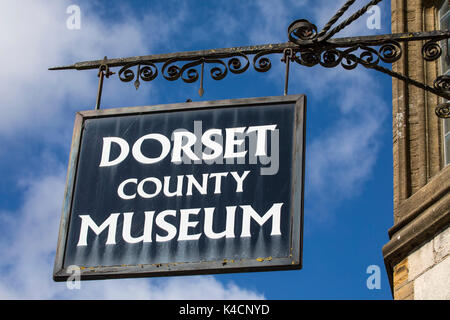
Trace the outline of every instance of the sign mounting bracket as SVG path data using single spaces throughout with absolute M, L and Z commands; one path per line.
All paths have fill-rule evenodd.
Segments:
M 100 107 L 101 91 L 104 76 L 110 77 L 109 68 L 121 67 L 117 75 L 122 82 L 130 82 L 134 80 L 135 88 L 139 88 L 140 80 L 147 82 L 156 79 L 160 72 L 167 81 L 175 81 L 179 79 L 186 83 L 193 83 L 200 79 L 200 88 L 198 92 L 201 97 L 204 93 L 203 78 L 206 66 L 210 66 L 209 72 L 212 80 L 222 80 L 229 73 L 240 74 L 248 70 L 250 65 L 249 55 L 253 56 L 252 61 L 253 67 L 257 72 L 264 73 L 271 69 L 270 54 L 283 54 L 282 61 L 286 63 L 285 86 L 283 93 L 287 94 L 290 62 L 295 62 L 301 66 L 310 67 L 318 65 L 328 68 L 340 66 L 347 70 L 351 70 L 359 66 L 380 72 L 450 101 L 450 77 L 443 75 L 436 78 L 433 84 L 423 83 L 393 70 L 388 66 L 402 59 L 405 44 L 414 41 L 424 41 L 421 53 L 424 61 L 436 61 L 442 54 L 440 41 L 450 39 L 450 32 L 444 31 L 414 32 L 341 38 L 332 38 L 338 33 L 357 20 L 368 11 L 371 6 L 376 5 L 383 0 L 372 0 L 338 25 L 332 28 L 356 0 L 348 0 L 344 4 L 329 21 L 319 33 L 315 25 L 304 19 L 294 21 L 288 28 L 289 41 L 284 43 L 194 51 L 111 59 L 78 62 L 74 64 L 49 68 L 49 70 L 80 70 L 99 69 L 99 89 L 97 98 L 96 109 Z M 441 118 L 450 118 L 450 103 L 444 102 L 435 108 L 436 115 Z M 132 70 L 137 66 L 137 72 Z

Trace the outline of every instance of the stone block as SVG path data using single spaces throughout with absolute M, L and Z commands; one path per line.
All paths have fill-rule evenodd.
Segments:
M 402 261 L 394 267 L 393 282 L 395 290 L 406 283 L 408 280 L 408 259 L 405 259 Z
M 449 272 L 450 268 L 450 256 L 439 263 L 432 268 L 427 271 L 417 278 L 414 282 L 414 300 L 450 300 L 450 276 Z
M 441 261 L 443 259 L 450 254 L 450 227 L 448 227 L 448 228 L 436 236 L 433 240 L 434 249 L 435 255 L 435 262 L 437 263 Z M 450 271 L 449 269 L 449 273 L 450 275 Z
M 423 245 L 418 249 L 412 253 L 408 257 L 408 269 L 409 267 L 408 281 L 412 281 L 425 271 L 433 266 L 434 264 L 433 239 Z
M 408 282 L 408 283 L 402 286 L 394 291 L 394 299 L 397 300 L 410 300 L 414 299 L 414 283 L 412 282 Z

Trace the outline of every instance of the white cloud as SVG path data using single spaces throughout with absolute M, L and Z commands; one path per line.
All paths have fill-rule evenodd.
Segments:
M 382 88 L 375 80 L 370 72 L 360 67 L 350 72 L 334 69 L 320 75 L 315 71 L 316 77 L 311 77 L 312 81 L 297 80 L 301 83 L 310 88 L 316 104 L 308 106 L 314 116 L 319 118 L 318 125 L 323 116 L 323 127 L 309 127 L 307 135 L 306 182 L 307 199 L 315 199 L 307 202 L 307 212 L 320 220 L 332 217 L 331 211 L 344 200 L 352 199 L 359 196 L 364 190 L 364 184 L 370 179 L 379 155 L 379 150 L 388 132 L 389 105 L 380 95 Z
M 55 142 L 54 134 L 71 134 L 66 122 L 73 123 L 74 110 L 93 108 L 97 91 L 97 81 L 96 70 L 89 72 L 65 71 L 47 71 L 48 67 L 71 64 L 76 61 L 102 59 L 105 55 L 111 58 L 126 56 L 144 55 L 157 46 L 171 41 L 167 35 L 184 19 L 183 10 L 171 17 L 150 13 L 140 20 L 123 8 L 123 19 L 106 23 L 96 15 L 96 12 L 87 1 L 80 4 L 81 12 L 81 30 L 69 30 L 66 26 L 66 19 L 70 16 L 65 12 L 71 1 L 40 1 L 8 1 L 2 8 L 0 23 L 0 35 L 3 49 L 0 53 L 3 77 L 0 81 L 0 104 L 2 111 L 0 122 L 0 135 L 3 139 L 17 135 L 33 135 L 37 133 L 51 142 Z M 103 97 L 103 105 L 109 107 L 125 105 L 124 95 L 128 99 L 126 103 L 141 103 L 146 100 L 151 84 L 147 84 L 147 93 L 137 92 L 131 84 L 127 85 L 115 79 L 105 81 L 105 91 Z M 158 34 L 152 32 L 157 26 Z M 134 91 L 133 94 L 123 94 Z
M 370 178 L 377 160 L 382 139 L 386 133 L 385 126 L 389 113 L 389 101 L 384 101 L 380 94 L 384 84 L 376 82 L 375 71 L 359 66 L 353 70 L 346 70 L 340 66 L 333 68 L 325 68 L 319 65 L 309 68 L 296 64 L 291 64 L 289 94 L 306 93 L 308 114 L 314 116 L 314 121 L 307 117 L 306 178 L 306 213 L 321 220 L 331 218 L 333 210 L 344 200 L 353 198 L 361 194 L 365 182 Z M 294 6 L 288 1 L 274 3 L 261 1 L 257 3 L 258 13 L 255 15 L 263 17 L 249 31 L 250 37 L 256 38 L 261 44 L 286 38 L 285 31 L 282 27 L 287 21 L 305 18 L 317 25 L 319 31 L 345 2 L 316 1 L 304 11 L 304 16 L 291 17 Z M 333 37 L 355 36 L 380 32 L 382 30 L 371 30 L 366 27 L 366 21 L 369 16 L 366 14 Z M 273 67 L 268 77 L 269 81 L 277 81 L 281 87 L 284 74 L 284 67 L 275 56 L 271 56 Z M 362 7 L 368 1 L 356 1 L 338 22 L 336 26 Z M 384 25 L 388 25 L 388 17 L 384 17 Z M 306 1 L 297 3 L 305 5 Z M 391 80 L 386 76 L 387 83 Z
M 55 283 L 52 279 L 52 274 L 64 187 L 65 174 L 63 168 L 55 168 L 55 173 L 42 176 L 29 177 L 21 183 L 25 190 L 23 205 L 15 212 L 6 212 L 0 213 L 0 218 L 4 232 L 0 237 L 0 271 L 0 299 L 240 299 L 263 299 L 264 295 L 254 291 L 239 287 L 232 283 L 222 283 L 211 276 L 182 277 L 154 280 L 142 280 L 130 279 L 81 282 L 81 290 L 70 290 L 66 287 L 66 283 Z
M 45 145 L 45 150 L 35 150 L 42 155 L 29 162 L 26 169 L 15 176 L 23 190 L 21 203 L 17 209 L 0 212 L 2 230 L 0 245 L 0 299 L 53 299 L 57 298 L 110 299 L 122 298 L 141 299 L 206 299 L 256 299 L 265 298 L 262 294 L 241 288 L 231 283 L 224 284 L 211 277 L 191 277 L 157 281 L 128 279 L 122 280 L 83 282 L 81 290 L 67 290 L 65 283 L 53 283 L 52 273 L 63 195 L 65 176 L 65 168 L 55 156 L 55 145 L 65 147 L 72 131 L 74 110 L 91 109 L 95 100 L 97 85 L 96 71 L 88 72 L 62 71 L 46 71 L 49 66 L 68 64 L 81 60 L 102 59 L 104 55 L 111 57 L 142 55 L 159 45 L 171 45 L 170 31 L 178 28 L 185 15 L 185 10 L 180 10 L 172 16 L 151 12 L 141 19 L 137 19 L 124 7 L 120 8 L 123 19 L 106 23 L 98 16 L 87 1 L 80 3 L 82 20 L 80 30 L 67 30 L 66 25 L 66 9 L 71 1 L 8 1 L 2 8 L 0 19 L 0 36 L 4 50 L 0 52 L 4 77 L 0 81 L 0 106 L 2 113 L 0 120 L 0 140 L 2 145 L 26 143 L 32 148 L 33 141 Z M 150 87 L 147 83 L 145 92 L 136 92 L 131 83 L 128 87 L 118 81 L 106 82 L 103 102 L 105 106 L 123 106 L 125 102 L 138 105 L 148 97 Z M 8 149 L 3 147 L 0 156 L 6 158 Z
M 0 213 L 1 229 L 11 231 L 0 235 L 0 298 L 118 298 L 229 299 L 263 298 L 262 294 L 217 281 L 214 277 L 198 277 L 176 278 L 165 281 L 120 280 L 83 282 L 81 291 L 68 291 L 64 283 L 53 283 L 51 276 L 65 177 L 65 166 L 51 157 L 55 145 L 68 148 L 75 110 L 92 108 L 95 101 L 97 82 L 96 72 L 46 71 L 49 66 L 69 64 L 75 61 L 138 55 L 146 54 L 162 47 L 176 52 L 185 44 L 172 42 L 173 33 L 179 36 L 183 20 L 190 16 L 187 2 L 172 16 L 149 12 L 143 19 L 137 19 L 124 6 L 121 10 L 124 18 L 106 23 L 91 8 L 88 1 L 81 3 L 82 17 L 81 30 L 67 30 L 66 25 L 66 9 L 71 1 L 7 1 L 0 14 L 0 37 L 4 50 L 0 51 L 3 77 L 0 81 L 0 141 L 2 145 L 39 141 L 48 145 L 50 155 L 36 162 L 47 163 L 46 168 L 39 168 L 35 165 L 20 174 L 21 184 L 24 189 L 22 205 L 16 210 Z M 341 68 L 327 69 L 320 67 L 308 68 L 296 65 L 291 68 L 290 93 L 308 93 L 316 105 L 308 104 L 309 114 L 319 111 L 327 115 L 322 128 L 307 136 L 307 191 L 311 199 L 321 199 L 324 206 L 331 201 L 338 202 L 357 194 L 370 177 L 379 152 L 382 123 L 389 115 L 388 103 L 378 97 L 380 88 L 375 82 L 371 72 L 360 67 L 352 71 L 346 71 Z M 283 2 L 256 1 L 250 17 L 244 9 L 239 17 L 228 5 L 216 12 L 217 17 L 228 17 L 216 20 L 212 30 L 194 30 L 187 38 L 207 38 L 213 32 L 225 46 L 234 43 L 236 34 L 249 40 L 241 45 L 286 42 L 286 27 L 295 19 L 308 18 L 320 28 L 330 19 L 330 1 L 303 1 L 287 0 Z M 105 83 L 103 105 L 110 107 L 147 103 L 149 95 L 157 94 L 149 83 L 137 93 L 131 84 L 122 84 L 116 78 Z M 266 79 L 282 88 L 284 69 L 276 55 L 272 57 L 273 66 Z M 336 36 L 350 36 L 373 32 L 365 28 L 365 18 Z M 361 1 L 356 1 L 347 15 L 361 7 Z M 0 157 L 7 157 L 5 146 L 0 153 Z M 341 6 L 341 2 L 331 4 L 336 9 Z M 303 11 L 310 16 L 302 16 Z

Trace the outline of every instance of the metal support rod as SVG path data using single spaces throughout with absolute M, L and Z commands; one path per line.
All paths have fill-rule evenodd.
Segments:
M 285 77 L 284 94 L 285 95 L 289 94 L 288 93 L 289 76 L 290 66 L 290 61 L 291 61 L 293 57 L 293 53 L 292 49 L 289 48 L 284 50 L 282 59 L 281 60 L 281 61 L 286 63 Z
M 392 77 L 403 81 L 408 84 L 413 85 L 419 88 L 432 93 L 438 96 L 442 97 L 446 99 L 450 99 L 450 95 L 448 91 L 440 90 L 437 89 L 410 78 L 406 76 L 376 64 L 371 64 L 366 62 L 360 58 L 356 57 L 355 55 L 347 54 L 344 51 L 343 55 L 346 59 L 357 62 L 360 65 L 368 69 L 376 70 L 377 71 L 388 75 Z
M 204 80 L 204 61 L 202 61 L 201 68 L 201 72 L 200 87 L 198 91 L 198 93 L 200 97 L 203 96 L 204 92 L 203 84 Z
M 289 73 L 290 60 L 289 57 L 286 61 L 286 65 L 285 78 L 285 84 L 284 95 L 287 95 L 288 93 L 288 89 Z
M 339 19 L 348 9 L 356 0 L 350 0 L 345 3 L 329 21 L 319 33 L 317 36 L 319 39 L 325 35 L 329 30 Z
M 98 89 L 97 93 L 97 97 L 96 101 L 95 110 L 99 110 L 100 108 L 102 92 L 104 75 L 105 75 L 103 71 L 104 70 L 99 70 L 98 76 L 99 78 Z
M 103 85 L 104 77 L 108 78 L 110 78 L 108 77 L 116 72 L 111 72 L 107 63 L 107 57 L 105 56 L 101 64 L 100 64 L 98 73 L 99 81 L 96 101 L 95 110 L 99 110 L 100 108 L 101 100 Z
M 321 39 L 318 40 L 321 41 L 325 41 L 329 39 L 342 30 L 358 19 L 364 14 L 365 14 L 370 7 L 377 4 L 383 0 L 372 0 L 362 8 L 355 13 L 346 20 L 333 29 L 329 32 Z
M 122 67 L 128 64 L 144 62 L 157 63 L 166 62 L 172 59 L 183 59 L 190 60 L 203 57 L 206 59 L 211 58 L 224 58 L 234 55 L 238 53 L 247 55 L 250 54 L 256 54 L 264 52 L 282 53 L 286 48 L 297 49 L 305 49 L 317 47 L 317 42 L 310 40 L 304 40 L 301 45 L 289 42 L 278 44 L 269 44 L 244 47 L 237 47 L 196 51 L 178 52 L 174 53 L 140 56 L 102 60 L 98 60 L 78 62 L 71 65 L 52 67 L 48 70 L 69 70 L 73 69 L 78 70 L 98 69 L 103 62 L 110 67 Z M 358 45 L 375 46 L 383 44 L 389 41 L 404 42 L 423 40 L 433 40 L 438 41 L 450 38 L 450 31 L 431 31 L 429 32 L 403 33 L 367 36 L 339 38 L 335 39 L 331 39 L 320 44 L 327 48 L 344 48 Z
M 381 35 L 338 38 L 331 38 L 336 34 L 354 22 L 367 12 L 371 6 L 378 4 L 383 0 L 371 0 L 364 6 L 333 28 L 333 27 L 356 0 L 347 0 L 318 34 L 315 25 L 304 19 L 296 20 L 288 26 L 288 34 L 289 42 L 274 44 L 273 43 L 260 45 L 182 52 L 111 59 L 78 62 L 70 65 L 49 68 L 49 70 L 63 70 L 74 69 L 79 70 L 98 69 L 99 82 L 96 109 L 100 108 L 101 97 L 104 78 L 114 74 L 108 70 L 112 67 L 121 67 L 118 73 L 120 81 L 129 82 L 135 79 L 135 88 L 139 89 L 140 79 L 147 82 L 154 80 L 158 75 L 158 68 L 166 80 L 173 81 L 180 79 L 187 83 L 196 82 L 199 78 L 198 65 L 201 69 L 199 95 L 202 96 L 204 92 L 204 67 L 205 63 L 217 65 L 210 69 L 211 77 L 215 80 L 222 80 L 229 71 L 234 74 L 241 74 L 249 68 L 250 62 L 249 55 L 253 55 L 252 61 L 254 69 L 258 72 L 267 72 L 271 67 L 270 54 L 283 54 L 281 61 L 286 63 L 285 70 L 284 95 L 288 94 L 290 66 L 291 62 L 296 62 L 302 66 L 311 67 L 318 65 L 328 68 L 332 68 L 340 65 L 347 70 L 352 70 L 358 65 L 381 72 L 444 98 L 450 99 L 450 79 L 440 76 L 435 80 L 433 87 L 393 71 L 379 64 L 381 62 L 388 64 L 396 63 L 402 56 L 402 45 L 412 41 L 425 41 L 422 47 L 422 58 L 427 61 L 433 61 L 439 58 L 442 53 L 441 45 L 437 42 L 450 38 L 450 31 L 413 32 Z M 441 117 L 448 117 L 449 105 L 440 105 L 436 110 L 436 114 Z M 137 74 L 132 70 L 137 65 Z M 159 62 L 164 65 L 158 67 Z

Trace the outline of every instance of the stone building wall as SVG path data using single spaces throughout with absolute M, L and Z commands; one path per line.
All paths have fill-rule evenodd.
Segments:
M 450 299 L 450 260 L 448 256 L 450 248 L 449 228 L 450 224 L 450 166 L 444 163 L 443 121 L 434 114 L 434 110 L 441 100 L 437 96 L 394 79 L 393 84 L 393 155 L 394 177 L 394 225 L 389 231 L 390 240 L 382 249 L 394 299 Z M 391 0 L 392 20 L 392 33 L 440 30 L 438 9 L 442 5 L 442 0 Z M 394 70 L 419 81 L 432 85 L 434 80 L 441 73 L 439 61 L 427 62 L 422 57 L 422 43 L 417 41 L 403 46 L 403 58 L 392 65 Z
M 450 228 L 448 228 L 439 234 L 430 241 L 425 243 L 421 247 L 414 251 L 394 267 L 393 283 L 394 287 L 394 298 L 402 300 L 441 299 L 450 300 L 450 278 L 449 274 L 450 270 Z

